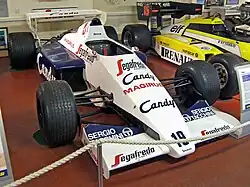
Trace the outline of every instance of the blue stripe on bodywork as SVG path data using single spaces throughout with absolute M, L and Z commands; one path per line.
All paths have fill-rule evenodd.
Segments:
M 52 65 L 57 71 L 57 69 L 74 68 L 78 68 L 76 67 L 82 68 L 80 67 L 85 68 L 85 62 L 70 51 L 67 49 L 62 45 L 58 42 L 57 41 L 53 42 L 43 45 L 41 49 L 41 52 L 43 55 L 44 60 L 41 59 L 41 63 L 44 63 L 45 66 Z
M 112 125 L 94 124 L 86 124 L 85 129 L 86 134 L 89 140 L 91 141 L 102 138 L 107 138 L 122 139 L 127 137 L 136 135 L 144 132 L 143 131 L 141 128 L 133 126 L 133 127 L 124 126 L 118 125 Z

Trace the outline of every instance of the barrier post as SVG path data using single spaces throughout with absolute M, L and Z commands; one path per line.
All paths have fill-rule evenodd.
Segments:
M 97 152 L 98 166 L 98 187 L 103 187 L 103 183 L 102 168 L 102 144 L 98 144 L 97 147 Z

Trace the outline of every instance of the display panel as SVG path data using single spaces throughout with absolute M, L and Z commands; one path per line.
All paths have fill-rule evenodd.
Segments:
M 238 5 L 239 4 L 239 0 L 226 0 L 226 5 Z

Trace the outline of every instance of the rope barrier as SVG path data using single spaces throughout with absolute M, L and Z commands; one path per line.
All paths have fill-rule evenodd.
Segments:
M 219 137 L 225 135 L 229 134 L 249 125 L 250 125 L 250 122 L 246 122 L 246 123 L 239 125 L 235 127 L 222 132 L 217 133 L 210 135 L 191 138 L 179 140 L 154 141 L 147 141 L 149 142 L 143 141 L 138 141 L 119 139 L 112 139 L 104 138 L 93 141 L 81 148 L 72 153 L 57 161 L 35 172 L 28 175 L 9 184 L 4 186 L 5 187 L 15 187 L 28 182 L 29 181 L 35 178 L 37 178 L 46 173 L 66 163 L 71 160 L 87 151 L 96 146 L 102 144 L 110 143 L 111 144 L 119 144 L 140 145 L 165 145 L 181 143 L 187 142 L 191 142 L 210 139 Z

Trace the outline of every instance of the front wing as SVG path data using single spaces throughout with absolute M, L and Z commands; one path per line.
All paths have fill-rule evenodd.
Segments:
M 156 157 L 165 154 L 169 153 L 169 148 L 166 146 L 133 145 L 115 144 L 102 144 L 102 151 L 103 175 L 107 180 L 110 176 L 111 172 L 117 169 Z M 139 141 L 152 141 L 152 138 L 150 137 L 139 128 L 137 127 L 130 127 L 115 125 L 86 124 L 83 128 L 82 141 L 86 144 L 93 140 L 101 138 L 109 138 L 124 139 L 124 141 L 128 140 Z M 88 151 L 90 155 L 96 164 L 98 164 L 97 153 L 97 145 Z
M 171 152 L 167 145 L 157 145 L 153 146 L 145 145 L 138 145 L 116 144 L 102 144 L 102 152 L 103 174 L 106 179 L 108 179 L 113 171 L 137 163 L 169 153 Z M 204 137 L 204 139 L 194 143 L 200 143 L 207 140 L 205 135 L 209 135 L 227 130 L 239 124 L 239 121 L 233 117 L 225 113 L 216 110 L 211 107 L 204 101 L 199 101 L 185 112 L 183 116 L 190 130 L 192 137 Z M 140 141 L 153 141 L 153 139 L 145 133 L 138 127 L 131 127 L 115 125 L 91 124 L 87 124 L 82 127 L 83 131 L 82 136 L 82 143 L 87 144 L 91 141 L 102 138 L 110 138 L 127 140 Z M 97 145 L 88 151 L 96 164 L 98 164 L 97 155 Z

